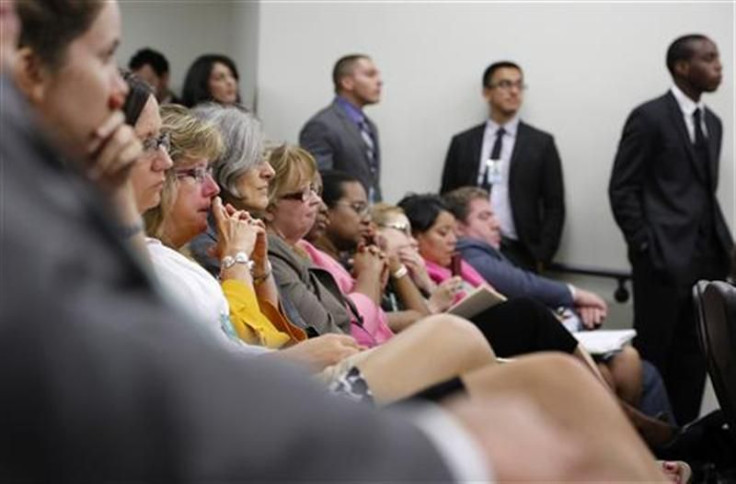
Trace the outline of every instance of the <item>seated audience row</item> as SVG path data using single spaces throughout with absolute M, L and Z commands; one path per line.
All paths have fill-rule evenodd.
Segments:
M 15 56 L 13 28 L 2 29 L 2 65 L 4 192 L 2 244 L 7 265 L 0 275 L 3 288 L 1 351 L 7 361 L 0 371 L 1 394 L 0 475 L 5 480 L 222 480 L 458 481 L 477 480 L 663 480 L 664 475 L 603 384 L 565 355 L 533 355 L 506 365 L 493 365 L 493 352 L 474 324 L 441 314 L 415 323 L 373 350 L 365 350 L 346 335 L 333 338 L 348 356 L 364 361 L 320 376 L 338 396 L 324 391 L 295 367 L 311 364 L 314 371 L 331 366 L 322 360 L 293 356 L 316 346 L 317 337 L 257 357 L 243 339 L 263 339 L 292 323 L 282 304 L 289 296 L 278 277 L 275 244 L 298 255 L 296 244 L 308 231 L 319 207 L 316 164 L 308 154 L 291 158 L 288 147 L 270 152 L 271 169 L 259 161 L 237 190 L 263 213 L 264 225 L 242 208 L 221 202 L 209 166 L 230 148 L 219 124 L 204 113 L 173 106 L 157 111 L 153 91 L 122 80 L 113 57 L 121 35 L 120 11 L 116 1 L 26 0 L 18 5 L 21 23 L 20 50 Z M 219 261 L 221 283 L 176 250 L 207 229 L 210 211 L 218 241 L 210 255 Z M 376 411 L 346 400 L 343 395 L 362 400 L 394 401 L 429 388 L 442 405 Z M 547 324 L 546 307 L 526 304 L 539 343 L 545 334 L 563 335 Z M 293 278 L 308 299 L 309 284 L 335 284 L 331 277 L 318 282 L 307 261 L 305 279 Z M 448 401 L 446 381 L 460 375 L 464 390 Z M 0 8 L 0 26 L 14 25 L 12 3 Z M 144 212 L 149 239 L 143 239 L 140 212 Z M 332 294 L 337 302 L 348 304 L 337 288 Z M 382 254 L 371 248 L 372 256 L 384 265 Z M 333 355 L 330 364 L 346 359 Z M 145 265 L 149 253 L 153 271 Z M 406 378 L 393 378 L 402 369 Z M 537 455 L 532 461 L 517 456 Z

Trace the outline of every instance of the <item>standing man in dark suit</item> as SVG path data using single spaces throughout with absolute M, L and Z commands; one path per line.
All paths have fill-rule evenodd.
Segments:
M 446 157 L 440 191 L 444 193 L 463 186 L 475 185 L 491 191 L 491 204 L 501 223 L 502 239 L 502 252 L 517 265 L 529 270 L 539 271 L 540 266 L 551 261 L 558 248 L 565 216 L 563 177 L 559 155 L 552 136 L 521 121 L 518 115 L 523 99 L 524 83 L 522 69 L 513 62 L 503 61 L 489 65 L 482 77 L 483 95 L 490 107 L 490 116 L 486 122 L 453 137 Z
M 666 62 L 675 84 L 667 93 L 636 108 L 627 119 L 617 153 L 609 186 L 609 195 L 614 216 L 625 237 L 633 272 L 634 294 L 634 326 L 638 333 L 635 343 L 643 357 L 654 363 L 663 375 L 678 422 L 684 423 L 696 418 L 699 412 L 705 380 L 704 359 L 698 344 L 690 287 L 699 279 L 723 279 L 728 271 L 728 258 L 733 242 L 716 198 L 722 131 L 721 120 L 702 103 L 701 93 L 716 91 L 721 81 L 721 63 L 716 45 L 704 35 L 687 35 L 677 39 L 669 46 Z
M 351 174 L 361 181 L 371 202 L 381 201 L 380 176 L 381 160 L 377 127 L 363 112 L 364 106 L 379 103 L 382 83 L 380 73 L 370 57 L 360 54 L 352 54 L 340 58 L 336 63 L 333 70 L 333 80 L 336 96 L 332 103 L 312 117 L 303 127 L 299 136 L 300 145 L 312 154 L 317 161 L 320 171 L 335 169 Z

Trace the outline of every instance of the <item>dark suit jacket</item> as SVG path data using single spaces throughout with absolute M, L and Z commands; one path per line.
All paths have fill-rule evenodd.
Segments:
M 517 135 L 511 159 L 509 178 L 509 195 L 513 219 L 519 239 L 538 261 L 549 262 L 558 249 L 565 217 L 564 188 L 560 158 L 552 136 L 521 121 L 518 126 Z M 480 166 L 480 160 L 484 131 L 487 124 L 484 123 L 452 137 L 444 165 L 440 192 L 442 193 L 464 186 L 476 186 Z
M 692 278 L 690 261 L 696 245 L 699 227 L 703 217 L 712 216 L 719 244 L 714 250 L 722 250 L 729 254 L 733 243 L 715 195 L 717 187 L 722 128 L 719 118 L 706 108 L 705 117 L 710 159 L 707 167 L 697 163 L 696 155 L 688 134 L 683 115 L 673 94 L 669 92 L 634 109 L 627 119 L 616 156 L 609 186 L 609 197 L 614 216 L 631 250 L 637 253 L 645 247 L 655 268 L 682 281 Z
M 321 110 L 308 121 L 301 130 L 299 137 L 300 145 L 314 156 L 318 163 L 320 171 L 333 169 L 343 171 L 352 175 L 360 180 L 367 192 L 372 187 L 377 197 L 375 201 L 381 201 L 380 176 L 380 147 L 377 126 L 366 116 L 365 118 L 373 133 L 375 142 L 375 156 L 379 169 L 375 175 L 371 174 L 366 145 L 358 128 L 345 111 L 337 102 L 333 101 L 329 106 Z
M 451 478 L 437 451 L 422 433 L 403 419 L 335 398 L 313 383 L 311 378 L 260 357 L 247 359 L 222 349 L 202 329 L 157 294 L 153 283 L 116 234 L 112 215 L 91 187 L 61 164 L 25 116 L 30 110 L 2 78 L 0 118 L 0 153 L 2 193 L 0 243 L 0 389 L 0 482 L 85 482 L 120 481 L 151 482 L 378 481 L 447 482 Z

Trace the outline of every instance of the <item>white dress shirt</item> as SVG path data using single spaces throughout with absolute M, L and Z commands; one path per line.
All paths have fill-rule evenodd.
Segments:
M 700 109 L 701 115 L 700 121 L 703 133 L 706 137 L 708 136 L 707 129 L 705 122 L 705 105 L 702 100 L 700 102 L 696 103 L 682 92 L 676 85 L 672 85 L 671 91 L 677 102 L 683 115 L 690 139 L 693 144 L 695 141 L 695 125 L 693 117 L 693 114 L 696 109 Z
M 502 139 L 502 147 L 500 157 L 500 177 L 492 185 L 490 201 L 492 208 L 499 220 L 502 235 L 515 240 L 518 238 L 512 215 L 508 186 L 511 158 L 516 140 L 519 121 L 519 117 L 515 117 L 504 125 L 505 133 Z M 485 173 L 486 163 L 489 158 L 496 139 L 496 133 L 500 127 L 495 121 L 488 119 L 484 133 L 481 152 L 479 180 Z

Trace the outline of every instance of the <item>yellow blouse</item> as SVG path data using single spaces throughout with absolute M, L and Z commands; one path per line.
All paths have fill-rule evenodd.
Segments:
M 266 300 L 259 300 L 251 287 L 241 281 L 235 280 L 227 280 L 222 282 L 222 289 L 230 308 L 230 316 L 233 327 L 240 338 L 247 343 L 276 349 L 293 344 L 306 338 L 306 334 L 299 328 L 292 325 L 279 310 Z

